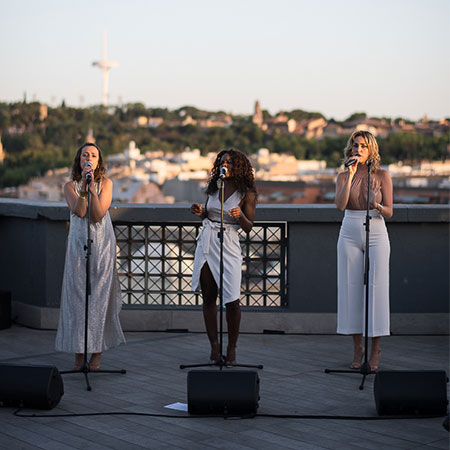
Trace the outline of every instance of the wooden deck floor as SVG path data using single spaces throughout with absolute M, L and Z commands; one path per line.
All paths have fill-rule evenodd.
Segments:
M 294 419 L 263 417 L 244 419 L 202 418 L 167 409 L 165 405 L 187 402 L 187 370 L 179 370 L 179 363 L 203 363 L 208 359 L 207 335 L 200 333 L 127 332 L 127 344 L 104 353 L 102 369 L 126 369 L 128 374 L 89 374 L 92 390 L 87 392 L 83 374 L 68 374 L 63 376 L 65 393 L 57 407 L 50 411 L 31 411 L 38 414 L 75 414 L 106 413 L 102 415 L 42 418 L 22 418 L 14 415 L 15 408 L 0 407 L 0 449 L 84 449 L 198 449 L 257 450 L 300 449 L 449 449 L 449 435 L 442 426 L 443 419 L 380 420 Z M 275 414 L 377 416 L 373 392 L 373 374 L 367 378 L 364 391 L 358 389 L 361 378 L 360 374 L 324 374 L 324 368 L 346 368 L 352 355 L 350 338 L 325 335 L 278 335 L 242 334 L 239 341 L 238 362 L 265 365 L 258 373 L 261 381 L 259 414 Z M 395 336 L 383 339 L 381 369 L 449 370 L 449 336 Z M 55 365 L 60 371 L 72 368 L 73 355 L 54 352 L 55 332 L 14 327 L 0 331 L 0 363 Z M 108 415 L 107 412 L 132 412 L 177 415 L 183 415 L 188 418 L 174 418 L 128 415 Z

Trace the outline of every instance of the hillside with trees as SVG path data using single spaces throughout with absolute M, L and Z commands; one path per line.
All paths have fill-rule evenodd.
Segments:
M 248 154 L 252 153 L 263 147 L 273 152 L 292 154 L 299 159 L 315 159 L 326 160 L 328 167 L 336 167 L 341 164 L 342 154 L 348 135 L 310 139 L 295 133 L 272 133 L 265 131 L 253 123 L 251 116 L 231 116 L 231 125 L 202 127 L 198 123 L 182 125 L 182 118 L 188 116 L 198 121 L 226 115 L 223 111 L 215 112 L 203 111 L 190 105 L 173 111 L 164 108 L 148 108 L 140 103 L 108 108 L 97 106 L 86 108 L 75 108 L 62 105 L 56 108 L 48 107 L 46 115 L 42 118 L 40 102 L 28 103 L 0 103 L 0 132 L 5 155 L 4 161 L 0 168 L 0 187 L 15 186 L 26 183 L 31 177 L 41 175 L 50 169 L 70 166 L 76 150 L 85 140 L 88 131 L 92 130 L 97 143 L 103 150 L 105 155 L 121 152 L 127 147 L 130 140 L 134 140 L 141 151 L 181 152 L 187 147 L 200 149 L 202 153 L 215 152 L 222 148 L 235 147 Z M 379 141 L 383 164 L 401 161 L 412 163 L 424 160 L 443 160 L 448 157 L 449 132 L 437 136 L 414 132 L 406 133 L 396 132 Z M 304 120 L 323 118 L 320 113 L 311 113 L 299 109 L 284 113 L 289 119 Z M 157 127 L 139 126 L 138 117 L 156 117 L 163 120 Z M 365 113 L 355 113 L 347 121 L 366 118 Z M 339 123 L 330 119 L 329 123 Z M 265 117 L 271 116 L 265 111 Z

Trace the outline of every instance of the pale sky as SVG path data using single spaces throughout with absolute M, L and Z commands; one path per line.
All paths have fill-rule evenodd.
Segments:
M 101 72 L 91 62 L 101 59 L 103 30 L 108 34 L 108 58 L 121 64 L 110 72 L 110 104 L 141 102 L 148 107 L 166 107 L 173 109 L 186 105 L 192 105 L 205 110 L 251 114 L 256 100 L 273 114 L 281 110 L 301 109 L 322 112 L 326 117 L 341 120 L 360 110 L 371 116 L 403 117 L 416 120 L 426 114 L 435 120 L 450 115 L 450 9 L 448 0 L 229 0 L 225 1 L 204 0 L 0 0 L 1 15 L 0 38 L 1 71 L 0 76 L 0 102 L 21 101 L 26 91 L 28 101 L 37 100 L 55 106 L 65 99 L 66 104 L 78 107 L 101 103 Z

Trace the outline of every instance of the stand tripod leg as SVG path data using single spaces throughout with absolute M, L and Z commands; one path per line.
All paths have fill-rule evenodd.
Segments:
M 363 375 L 360 386 L 359 385 L 359 390 L 363 390 L 364 388 L 365 378 L 366 380 L 366 374 L 363 374 Z
M 84 374 L 87 387 L 87 390 L 89 391 L 93 390 L 92 389 L 89 382 L 88 375 L 88 371 L 85 371 Z

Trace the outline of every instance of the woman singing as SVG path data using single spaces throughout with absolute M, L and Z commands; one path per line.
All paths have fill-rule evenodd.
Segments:
M 238 338 L 241 315 L 240 306 L 240 292 L 242 272 L 242 256 L 238 233 L 239 227 L 248 233 L 253 227 L 257 197 L 253 172 L 250 162 L 244 154 L 234 149 L 220 151 L 216 157 L 206 189 L 207 198 L 204 209 L 201 204 L 193 204 L 190 211 L 203 220 L 203 227 L 198 237 L 192 279 L 192 290 L 195 291 L 200 283 L 203 297 L 203 312 L 207 333 L 211 346 L 210 363 L 216 362 L 220 356 L 217 326 L 217 308 L 216 303 L 220 281 L 220 242 L 218 234 L 221 220 L 221 206 L 222 194 L 218 187 L 221 167 L 226 174 L 224 178 L 224 201 L 223 290 L 223 302 L 226 306 L 226 317 L 228 329 L 228 343 L 225 363 L 230 366 L 236 363 L 236 347 Z
M 366 215 L 368 184 L 368 163 L 370 163 L 371 184 L 369 198 L 370 218 L 370 233 L 369 252 L 370 256 L 369 287 L 368 336 L 373 338 L 369 362 L 372 372 L 378 368 L 380 353 L 380 336 L 390 335 L 389 314 L 389 267 L 390 245 L 384 218 L 390 218 L 393 214 L 393 189 L 390 175 L 387 171 L 380 168 L 380 158 L 376 138 L 368 131 L 356 131 L 351 136 L 344 151 L 346 171 L 339 174 L 337 178 L 335 203 L 338 209 L 346 212 L 341 226 L 337 247 L 338 259 L 338 318 L 337 333 L 353 336 L 354 350 L 353 362 L 349 366 L 353 369 L 360 369 L 365 350 L 362 339 L 364 326 L 365 292 L 364 280 L 365 240 L 366 236 L 364 224 Z
M 112 181 L 104 176 L 105 168 L 100 148 L 92 143 L 85 143 L 77 151 L 72 168 L 72 180 L 64 186 L 65 197 L 70 210 L 70 226 L 68 238 L 61 298 L 60 316 L 56 340 L 56 350 L 75 353 L 74 370 L 80 370 L 84 361 L 86 281 L 86 257 L 85 246 L 87 242 L 87 204 L 88 190 L 90 197 L 90 229 L 91 239 L 90 272 L 91 290 L 88 307 L 88 323 L 87 352 L 92 354 L 89 364 L 90 370 L 99 370 L 102 351 L 126 342 L 119 321 L 119 314 L 121 307 L 121 293 L 116 266 L 116 241 L 108 210 L 112 199 Z M 87 183 L 87 177 L 92 178 L 91 182 Z

